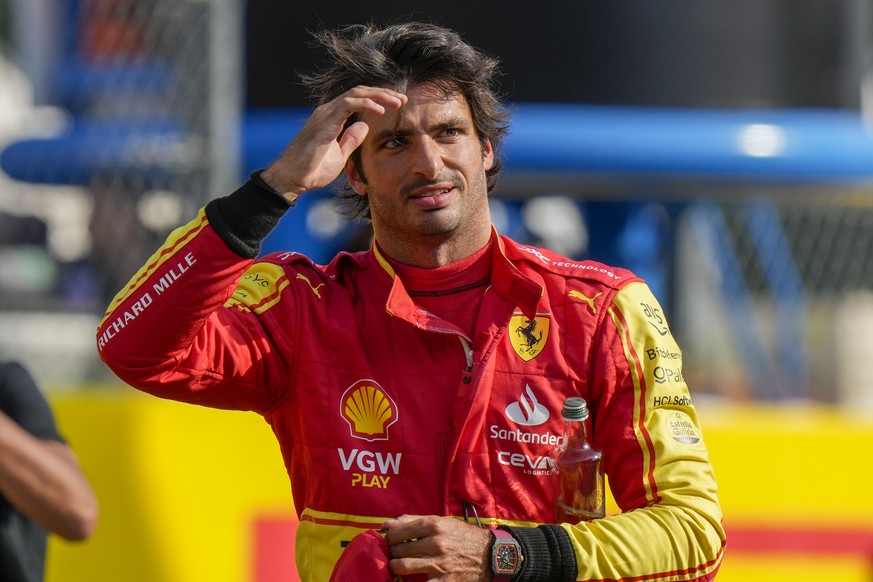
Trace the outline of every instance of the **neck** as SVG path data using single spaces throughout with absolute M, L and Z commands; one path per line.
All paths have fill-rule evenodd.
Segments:
M 395 261 L 406 265 L 423 268 L 438 268 L 452 264 L 467 258 L 479 251 L 488 244 L 491 237 L 490 224 L 488 229 L 483 229 L 474 236 L 469 236 L 462 240 L 456 238 L 442 236 L 424 237 L 412 240 L 408 238 L 396 239 L 391 236 L 381 236 L 377 232 L 375 237 L 380 248 L 385 255 Z

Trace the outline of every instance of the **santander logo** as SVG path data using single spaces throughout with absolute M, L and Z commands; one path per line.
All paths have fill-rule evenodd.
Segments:
M 547 408 L 538 402 L 536 396 L 528 384 L 524 391 L 516 402 L 511 403 L 506 407 L 505 412 L 508 418 L 517 424 L 524 426 L 537 426 L 546 422 L 549 418 L 550 414 Z

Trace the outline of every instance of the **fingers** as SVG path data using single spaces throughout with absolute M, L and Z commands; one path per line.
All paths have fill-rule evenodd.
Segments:
M 318 107 L 316 111 L 332 118 L 341 127 L 350 116 L 367 112 L 382 116 L 389 109 L 396 110 L 402 107 L 407 101 L 407 96 L 391 89 L 378 87 L 357 86 L 347 91 L 333 100 Z
M 378 114 L 384 113 L 388 108 L 393 109 L 398 109 L 405 104 L 408 98 L 405 94 L 398 92 L 388 88 L 380 87 L 357 86 L 347 91 L 336 99 L 349 108 L 349 113 L 368 111 Z
M 385 537 L 391 552 L 390 568 L 393 573 L 401 575 L 419 573 L 428 574 L 431 580 L 474 581 L 482 580 L 487 570 L 487 551 L 492 537 L 488 531 L 449 517 L 405 515 L 383 523 L 383 528 L 387 530 Z
M 342 171 L 348 158 L 367 136 L 370 127 L 359 121 L 353 124 L 343 132 L 344 125 L 351 116 L 369 112 L 380 116 L 389 110 L 397 110 L 407 102 L 407 96 L 387 88 L 358 86 L 344 93 L 335 99 L 316 108 L 305 124 L 282 154 L 261 176 L 266 182 L 292 202 L 303 192 L 323 187 L 332 182 Z
M 382 523 L 382 528 L 386 530 L 385 539 L 390 548 L 392 558 L 389 564 L 394 575 L 407 575 L 417 573 L 431 573 L 435 572 L 434 561 L 434 556 L 438 553 L 434 543 L 433 531 L 428 518 L 422 516 L 405 515 Z
M 343 157 L 348 158 L 356 148 L 361 145 L 369 131 L 369 127 L 364 122 L 356 122 L 347 128 L 338 141 Z
M 436 525 L 439 518 L 432 516 L 403 515 L 398 518 L 386 521 L 382 525 L 383 529 L 388 530 L 385 536 L 386 541 L 390 546 L 416 540 L 436 534 Z
M 382 115 L 389 109 L 399 109 L 407 100 L 406 96 L 389 89 L 360 86 L 347 91 L 338 97 L 317 107 L 298 135 L 298 140 L 306 143 L 308 148 L 318 144 L 330 144 L 340 137 L 346 122 L 351 116 L 366 113 Z M 359 144 L 366 135 L 368 128 L 359 126 L 349 137 L 351 141 Z

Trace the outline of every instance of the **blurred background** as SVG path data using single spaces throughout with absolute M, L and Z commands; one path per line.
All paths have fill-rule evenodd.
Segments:
M 92 541 L 78 545 L 52 540 L 49 580 L 271 581 L 293 579 L 293 509 L 280 456 L 265 423 L 250 415 L 197 409 L 141 397 L 115 380 L 95 355 L 94 332 L 108 302 L 174 227 L 188 220 L 211 198 L 232 191 L 251 171 L 268 165 L 305 121 L 311 103 L 296 78 L 321 62 L 308 31 L 345 24 L 421 19 L 449 26 L 502 62 L 501 89 L 513 109 L 513 128 L 504 151 L 504 170 L 490 203 L 498 231 L 579 259 L 592 259 L 632 269 L 647 280 L 664 308 L 684 355 L 684 374 L 699 410 L 721 490 L 730 544 L 720 580 L 873 580 L 873 369 L 873 174 L 873 0 L 616 0 L 605 2 L 384 1 L 379 3 L 215 0 L 0 0 L 0 357 L 20 360 L 31 368 L 56 406 L 61 427 L 78 453 L 103 502 L 103 521 Z M 308 194 L 265 243 L 264 252 L 293 248 L 325 263 L 340 249 L 366 248 L 370 232 L 339 217 L 330 191 Z

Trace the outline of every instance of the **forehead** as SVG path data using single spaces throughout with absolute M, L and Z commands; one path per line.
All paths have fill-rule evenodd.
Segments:
M 458 92 L 448 93 L 444 90 L 430 84 L 416 84 L 408 86 L 405 92 L 408 98 L 407 102 L 400 110 L 394 111 L 390 110 L 383 115 L 365 115 L 361 118 L 371 126 L 371 134 L 377 133 L 372 130 L 383 130 L 390 127 L 393 131 L 409 131 L 415 128 L 425 129 L 429 127 L 447 123 L 459 123 L 465 121 L 472 122 L 472 116 L 470 108 L 464 96 Z

